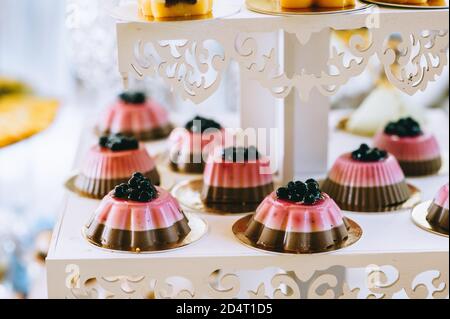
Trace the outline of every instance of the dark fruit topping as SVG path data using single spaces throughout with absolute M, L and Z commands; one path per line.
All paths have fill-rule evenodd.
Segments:
M 195 117 L 195 118 L 188 122 L 185 126 L 186 129 L 194 133 L 202 133 L 202 134 L 206 131 L 212 129 L 221 130 L 222 126 L 217 122 L 213 120 L 205 118 L 198 116 Z
M 140 105 L 145 103 L 147 99 L 146 96 L 146 94 L 142 92 L 125 92 L 121 94 L 120 93 L 119 97 L 122 102 L 127 104 L 136 105 Z
M 416 137 L 424 134 L 421 128 L 419 123 L 410 117 L 400 119 L 396 122 L 390 122 L 385 128 L 384 132 L 389 135 L 395 135 L 401 137 Z
M 152 201 L 158 197 L 158 192 L 155 186 L 151 182 L 150 180 L 145 177 L 142 173 L 134 173 L 130 179 L 128 183 L 124 183 L 117 186 L 114 190 L 113 196 L 118 199 L 129 200 L 143 203 Z
M 222 159 L 227 162 L 244 162 L 255 161 L 259 159 L 260 155 L 256 147 L 252 146 L 248 148 L 240 147 L 233 147 L 227 148 L 222 151 Z
M 99 145 L 104 148 L 107 148 L 114 152 L 118 151 L 135 150 L 139 148 L 139 142 L 133 137 L 123 136 L 125 135 L 119 134 L 113 134 L 115 135 L 106 136 L 102 136 L 99 141 Z
M 165 2 L 165 6 L 168 7 L 170 7 L 176 5 L 180 3 L 184 3 L 194 5 L 197 3 L 197 0 L 166 0 Z
M 377 148 L 371 148 L 366 144 L 362 144 L 359 149 L 353 152 L 352 153 L 352 159 L 363 162 L 374 162 L 381 161 L 387 158 L 389 154 L 385 151 Z
M 285 187 L 279 188 L 276 193 L 278 199 L 279 199 L 296 203 L 302 203 L 306 205 L 313 205 L 322 199 L 322 193 L 320 189 L 319 184 L 315 179 L 309 179 L 304 183 L 300 181 L 291 182 Z

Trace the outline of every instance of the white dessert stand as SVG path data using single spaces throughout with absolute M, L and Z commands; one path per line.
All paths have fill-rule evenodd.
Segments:
M 371 57 L 377 57 L 385 69 L 388 79 L 399 89 L 411 95 L 422 90 L 441 73 L 447 61 L 449 10 L 399 10 L 383 8 L 343 15 L 271 16 L 250 12 L 243 7 L 240 13 L 223 19 L 156 23 L 118 22 L 119 68 L 126 86 L 130 75 L 139 78 L 158 75 L 179 95 L 196 103 L 204 102 L 218 89 L 228 65 L 234 60 L 239 64 L 241 79 L 241 124 L 243 128 L 280 128 L 282 132 L 278 145 L 280 179 L 285 182 L 295 176 L 324 174 L 329 163 L 350 144 L 355 145 L 368 140 L 329 130 L 329 97 L 352 78 L 362 73 Z M 83 240 L 80 230 L 99 203 L 69 194 L 65 200 L 62 215 L 56 228 L 47 262 L 49 298 L 266 298 L 447 298 L 449 289 L 449 252 L 448 239 L 425 232 L 412 224 L 409 211 L 377 215 L 348 213 L 364 230 L 363 238 L 355 245 L 341 251 L 321 255 L 281 256 L 250 249 L 239 243 L 232 234 L 232 225 L 240 217 L 204 215 L 211 231 L 203 240 L 182 250 L 152 255 L 119 254 L 95 249 Z M 357 29 L 368 27 L 371 37 L 368 44 L 354 35 L 344 56 L 337 47 L 329 51 L 331 30 Z M 423 199 L 431 199 L 435 191 L 448 180 L 448 174 L 410 181 L 424 191 Z M 397 59 L 401 69 L 400 75 L 395 75 L 391 67 L 396 59 L 395 52 L 388 49 L 387 40 L 393 32 L 401 34 L 404 55 Z M 448 118 L 442 140 L 448 155 Z M 217 52 L 211 51 L 210 41 L 222 48 Z

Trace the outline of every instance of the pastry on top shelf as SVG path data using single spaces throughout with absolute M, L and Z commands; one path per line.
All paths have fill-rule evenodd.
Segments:
M 274 0 L 279 2 L 283 8 L 294 9 L 302 9 L 312 7 L 314 6 L 326 8 L 335 8 L 351 6 L 355 6 L 355 0 Z
M 428 0 L 382 0 L 381 2 L 391 3 L 400 4 L 414 4 L 412 5 L 427 4 L 428 2 Z
M 143 172 L 144 176 L 150 179 L 155 185 L 159 185 L 160 179 L 154 160 L 150 156 L 144 146 L 139 144 L 135 138 L 117 134 L 115 135 L 100 137 L 99 144 L 91 147 L 83 163 L 80 173 L 75 180 L 75 187 L 82 195 L 93 198 L 101 199 L 113 189 L 116 185 L 126 182 L 131 174 L 137 171 Z
M 448 234 L 449 230 L 449 184 L 447 184 L 441 188 L 432 203 L 428 210 L 427 220 L 432 226 L 442 230 Z
M 359 108 L 351 115 L 346 125 L 345 129 L 349 132 L 356 134 L 367 136 L 373 136 L 387 125 L 391 121 L 395 121 L 403 117 L 412 117 L 421 124 L 424 124 L 425 120 L 424 112 L 422 108 L 416 105 L 410 103 L 406 103 L 400 94 L 394 89 L 381 84 L 379 87 L 372 91 L 370 95 L 366 98 Z
M 207 161 L 204 173 L 204 183 L 202 193 L 202 200 L 206 206 L 216 209 L 223 210 L 234 210 L 232 212 L 245 212 L 254 211 L 266 196 L 272 192 L 274 188 L 272 173 L 269 160 L 261 155 L 255 147 L 243 148 L 245 147 L 230 147 L 228 148 L 218 148 Z
M 120 251 L 141 252 L 162 250 L 172 248 L 184 240 L 191 231 L 188 221 L 179 204 L 167 191 L 155 186 L 142 173 L 135 173 L 127 183 L 120 184 L 103 199 L 100 205 L 93 215 L 86 227 L 85 234 L 88 240 L 101 247 Z
M 338 158 L 331 169 L 322 187 L 323 191 L 328 194 L 334 199 L 341 209 L 353 211 L 370 212 L 381 212 L 390 207 L 395 207 L 404 203 L 410 198 L 411 193 L 405 179 L 405 176 L 398 162 L 394 156 L 385 151 L 376 148 L 372 149 L 364 143 L 359 149 L 351 153 L 346 153 Z
M 205 15 L 211 13 L 213 4 L 213 0 L 138 0 L 139 9 L 140 13 L 144 16 L 149 18 L 153 17 L 158 18 L 183 17 Z
M 120 133 L 129 136 L 133 136 L 140 140 L 146 141 L 164 138 L 169 135 L 173 128 L 169 121 L 169 117 L 167 111 L 160 105 L 154 101 L 152 101 L 142 92 L 124 92 L 119 97 L 119 101 L 107 109 L 99 124 L 98 129 L 102 135 Z
M 403 118 L 396 122 L 390 122 L 385 128 L 376 135 L 374 142 L 376 147 L 386 150 L 395 156 L 406 176 L 422 176 L 436 174 L 442 166 L 442 159 L 439 145 L 434 135 L 430 133 L 425 133 L 418 122 L 411 118 Z
M 203 173 L 205 165 L 205 161 L 209 153 L 213 151 L 215 147 L 221 145 L 223 141 L 223 130 L 221 125 L 216 121 L 197 116 L 187 123 L 184 128 L 178 128 L 173 131 L 169 139 L 173 143 L 170 152 L 170 163 L 171 167 L 174 171 L 186 173 Z
M 260 247 L 279 251 L 301 253 L 311 253 L 323 251 L 341 243 L 348 238 L 348 226 L 341 211 L 334 201 L 326 194 L 321 191 L 317 181 L 310 179 L 304 183 L 300 181 L 292 182 L 266 197 L 262 203 L 257 209 L 245 233 L 246 237 Z

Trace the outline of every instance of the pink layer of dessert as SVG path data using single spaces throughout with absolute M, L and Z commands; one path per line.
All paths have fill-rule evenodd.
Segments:
M 434 200 L 434 203 L 439 206 L 445 209 L 449 209 L 449 184 L 447 184 L 440 189 L 437 195 Z
M 353 160 L 350 153 L 343 155 L 337 159 L 329 174 L 329 178 L 334 182 L 342 185 L 354 187 L 381 187 L 383 186 L 397 184 L 404 181 L 405 177 L 403 172 L 394 156 L 389 154 L 388 158 L 384 160 L 376 162 L 362 162 Z
M 130 176 L 135 172 L 147 173 L 151 171 L 155 168 L 155 163 L 146 150 L 142 145 L 136 150 L 114 152 L 108 149 L 96 145 L 91 148 L 87 156 L 81 171 L 84 176 L 95 179 L 113 179 L 126 178 Z
M 176 128 L 171 134 L 169 138 L 173 145 L 173 149 L 183 152 L 188 153 L 198 154 L 204 151 L 208 153 L 213 152 L 216 146 L 222 145 L 223 141 L 223 137 L 224 131 L 219 131 L 215 130 L 210 132 L 206 132 L 203 134 L 197 133 L 193 133 L 186 129 L 182 128 Z
M 273 179 L 271 171 L 270 163 L 268 159 L 261 159 L 256 161 L 232 163 L 233 162 L 226 162 L 220 159 L 221 160 L 208 160 L 205 167 L 204 176 L 204 183 L 209 186 L 227 188 L 249 188 L 267 185 L 273 182 Z
M 376 135 L 374 142 L 376 147 L 383 149 L 391 153 L 400 161 L 418 161 L 431 160 L 440 157 L 440 147 L 434 135 L 427 133 L 417 137 L 399 137 L 395 135 L 389 135 L 381 132 Z
M 166 126 L 169 122 L 168 114 L 164 108 L 157 104 L 151 101 L 141 105 L 131 105 L 119 102 L 107 110 L 102 122 L 100 124 L 100 129 L 103 131 L 109 131 L 114 133 L 121 132 L 139 132 L 148 131 L 157 128 Z
M 159 193 L 159 197 L 153 201 L 148 203 L 142 203 L 130 201 L 126 201 L 114 198 L 111 193 L 105 197 L 96 211 L 94 218 L 96 221 L 113 229 L 135 231 L 143 231 L 168 228 L 185 218 L 181 211 L 181 209 L 178 203 L 167 191 L 157 188 Z
M 324 199 L 314 205 L 309 205 L 296 204 L 276 199 L 276 194 L 272 192 L 261 204 L 258 208 L 254 219 L 260 223 L 271 229 L 292 232 L 306 233 L 326 231 L 340 226 L 344 223 L 341 211 L 334 201 L 327 195 L 323 193 Z

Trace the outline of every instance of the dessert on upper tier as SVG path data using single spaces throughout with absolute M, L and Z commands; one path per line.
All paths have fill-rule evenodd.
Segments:
M 187 220 L 177 201 L 166 191 L 153 185 L 142 173 L 135 173 L 128 182 L 119 185 L 105 197 L 87 225 L 85 233 L 88 240 L 101 247 L 115 250 L 137 252 L 162 250 L 172 248 L 184 240 L 191 230 Z
M 311 179 L 304 182 L 291 182 L 285 187 L 280 188 L 268 196 L 257 209 L 247 229 L 245 236 L 258 246 L 266 249 L 279 251 L 299 253 L 312 253 L 324 251 L 342 243 L 348 238 L 348 225 L 341 211 L 334 201 L 326 194 L 321 191 L 318 183 Z
M 441 188 L 432 203 L 428 210 L 427 220 L 432 226 L 441 230 L 445 233 L 449 234 L 449 184 L 447 184 Z
M 364 143 L 359 149 L 351 153 L 347 153 L 341 156 L 337 159 L 329 173 L 327 178 L 322 186 L 322 190 L 335 200 L 341 209 L 365 212 L 381 212 L 390 207 L 394 207 L 402 204 L 408 200 L 411 194 L 403 172 L 395 157 L 385 151 L 376 148 L 372 149 Z
M 82 195 L 98 199 L 102 198 L 110 192 L 116 185 L 126 182 L 133 172 L 140 171 L 156 185 L 160 184 L 160 178 L 154 161 L 143 146 L 139 144 L 135 138 L 126 136 L 119 134 L 101 137 L 98 145 L 94 145 L 89 151 L 84 161 L 80 172 L 75 181 L 75 187 Z
M 170 137 L 170 139 L 173 144 L 170 151 L 171 168 L 175 171 L 189 173 L 203 173 L 206 159 L 216 146 L 221 145 L 223 140 L 222 132 L 222 128 L 220 124 L 213 120 L 204 118 L 197 115 L 195 118 L 187 123 L 184 128 L 178 128 L 173 131 Z
M 168 113 L 164 108 L 155 102 L 148 99 L 144 93 L 140 92 L 124 92 L 119 97 L 119 101 L 110 107 L 103 116 L 99 124 L 99 129 L 101 134 L 110 134 L 121 133 L 128 136 L 133 136 L 140 140 L 146 141 L 150 140 L 154 140 L 167 137 L 173 128 L 169 121 Z
M 314 6 L 328 8 L 335 8 L 351 6 L 355 6 L 355 0 L 279 0 L 281 5 L 283 8 L 294 9 L 300 9 L 312 7 Z
M 144 16 L 149 18 L 153 17 L 158 18 L 181 17 L 204 15 L 211 13 L 213 5 L 213 0 L 139 0 L 138 3 L 140 13 Z
M 386 126 L 384 130 L 378 133 L 375 138 L 375 146 L 386 150 L 395 156 L 404 172 L 406 176 L 421 176 L 434 174 L 438 172 L 442 166 L 442 159 L 439 145 L 434 135 L 422 131 L 420 124 L 410 117 L 398 120 L 397 122 L 391 122 Z
M 206 206 L 222 210 L 234 210 L 231 212 L 247 212 L 255 210 L 265 197 L 274 190 L 273 179 L 269 161 L 267 158 L 261 156 L 256 147 L 245 148 L 243 147 L 232 147 L 228 148 L 220 148 L 215 151 L 208 160 L 205 167 L 204 176 L 204 183 L 202 193 L 202 199 Z M 238 211 L 234 211 L 236 207 Z

